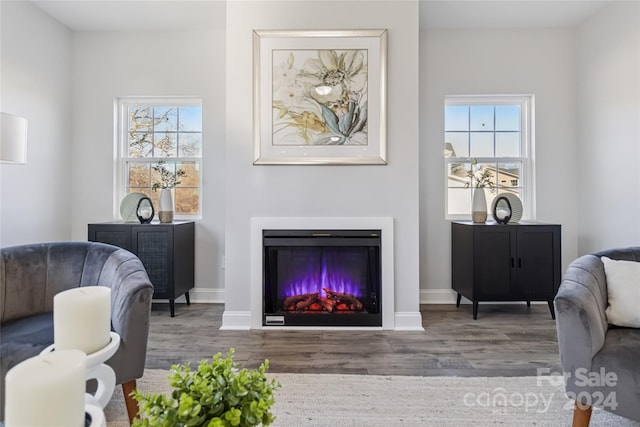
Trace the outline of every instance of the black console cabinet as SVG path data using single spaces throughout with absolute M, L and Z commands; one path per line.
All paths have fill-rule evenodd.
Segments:
M 106 243 L 121 247 L 137 255 L 142 262 L 154 287 L 153 299 L 169 299 L 171 317 L 175 316 L 175 299 L 184 294 L 188 305 L 190 301 L 188 291 L 194 287 L 194 232 L 195 226 L 193 221 L 175 221 L 171 223 L 154 223 L 148 224 L 113 222 L 92 224 L 88 224 L 88 240 Z
M 477 320 L 478 302 L 485 301 L 526 301 L 528 305 L 533 301 L 547 301 L 552 315 L 555 320 L 553 301 L 561 280 L 561 226 L 552 224 L 524 223 L 503 225 L 490 223 L 452 222 L 452 287 L 457 293 L 457 307 L 463 295 L 473 302 L 473 318 Z

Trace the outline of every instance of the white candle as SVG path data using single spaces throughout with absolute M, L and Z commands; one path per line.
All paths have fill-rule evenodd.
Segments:
M 75 350 L 56 351 L 36 356 L 26 360 L 15 366 L 8 372 L 5 378 L 5 427 L 61 426 L 78 427 L 84 426 L 85 418 L 86 356 L 82 351 Z
M 504 219 L 509 213 L 510 212 L 506 209 L 497 209 L 496 212 L 497 217 L 500 219 Z
M 54 295 L 54 345 L 56 351 L 66 349 L 78 349 L 90 354 L 105 347 L 110 342 L 111 298 L 111 289 L 103 286 L 88 286 L 71 289 Z
M 139 211 L 140 216 L 144 219 L 148 219 L 151 215 L 152 210 L 151 207 L 147 206 L 145 207 L 141 207 Z

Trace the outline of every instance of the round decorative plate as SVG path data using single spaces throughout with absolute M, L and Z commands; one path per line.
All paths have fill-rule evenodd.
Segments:
M 491 212 L 493 212 L 497 199 L 501 196 L 507 198 L 511 206 L 511 218 L 508 223 L 518 223 L 522 217 L 523 211 L 523 206 L 521 201 L 519 197 L 512 193 L 505 192 L 497 195 L 493 200 L 491 206 Z
M 125 196 L 121 201 L 120 210 L 121 217 L 124 222 L 139 222 L 139 221 L 136 215 L 137 206 L 139 201 L 142 197 L 148 197 L 142 193 L 130 193 Z

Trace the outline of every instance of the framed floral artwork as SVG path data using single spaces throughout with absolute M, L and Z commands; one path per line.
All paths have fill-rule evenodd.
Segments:
M 387 30 L 301 31 L 255 31 L 253 36 L 254 61 L 254 164 L 386 164 L 386 56 Z

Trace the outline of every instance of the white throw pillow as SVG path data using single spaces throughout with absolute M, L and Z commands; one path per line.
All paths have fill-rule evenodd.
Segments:
M 627 261 L 623 260 L 614 260 L 603 256 L 601 259 L 604 265 L 608 291 L 608 306 L 606 310 L 607 321 L 611 324 L 621 326 L 640 328 L 640 262 Z

